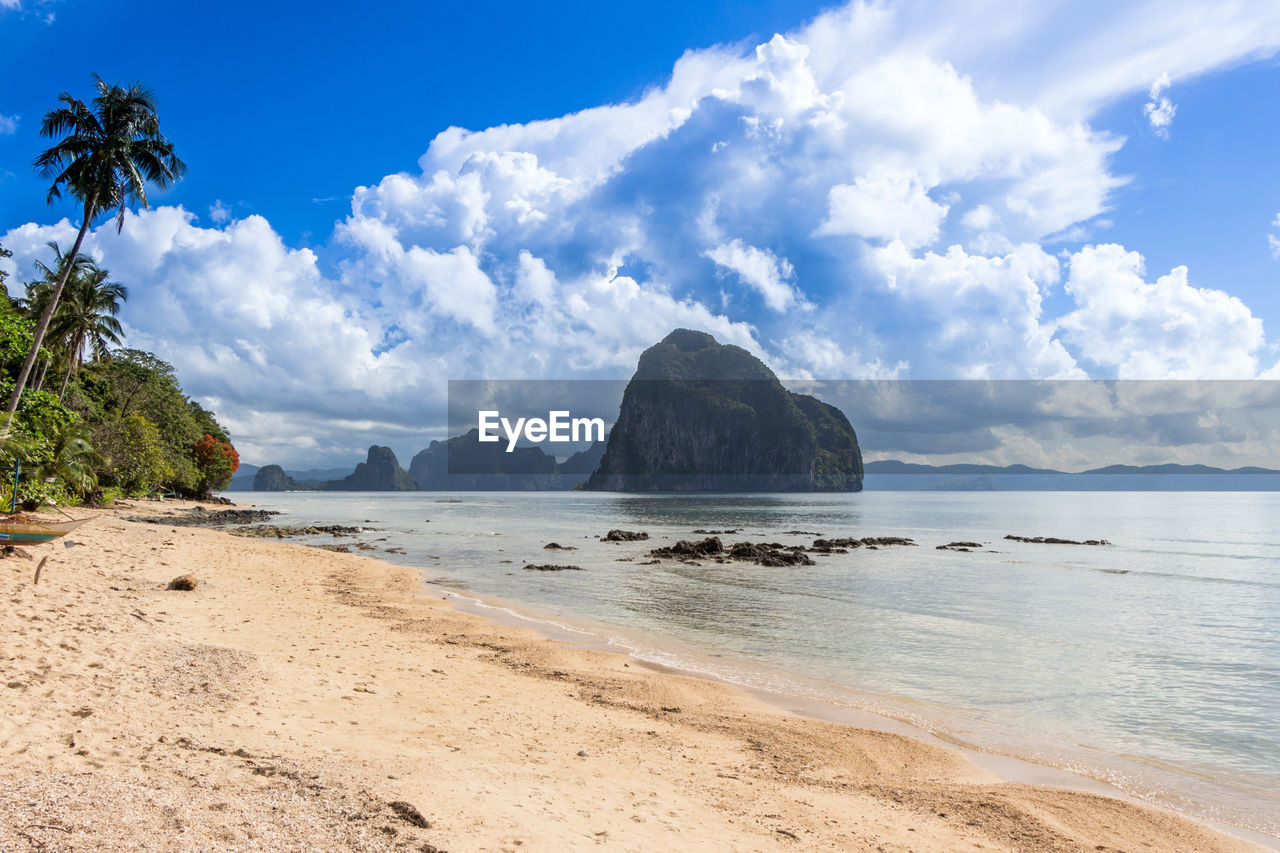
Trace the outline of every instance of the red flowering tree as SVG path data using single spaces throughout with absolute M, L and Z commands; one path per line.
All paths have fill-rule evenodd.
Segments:
M 222 441 L 206 433 L 202 438 L 193 444 L 193 454 L 199 475 L 199 491 L 205 496 L 215 490 L 227 488 L 239 465 L 239 454 L 230 443 Z

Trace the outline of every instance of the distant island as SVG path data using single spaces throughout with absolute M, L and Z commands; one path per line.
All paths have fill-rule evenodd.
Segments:
M 886 491 L 1262 491 L 1280 490 L 1280 470 L 1257 467 L 1226 469 L 1197 464 L 1187 465 L 1169 463 L 1143 466 L 1113 465 L 1073 473 L 1021 465 L 999 466 L 965 463 L 936 466 L 892 460 L 866 462 L 865 482 L 867 490 Z
M 740 347 L 721 344 L 708 333 L 679 328 L 641 354 L 635 374 L 625 390 L 620 412 L 598 469 L 586 481 L 584 489 L 600 491 L 720 491 L 737 492 L 858 491 L 862 489 L 862 462 L 855 432 L 842 411 L 815 398 L 788 391 L 764 363 Z

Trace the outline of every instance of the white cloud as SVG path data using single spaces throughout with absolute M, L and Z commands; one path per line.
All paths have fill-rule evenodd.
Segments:
M 794 277 L 794 268 L 785 258 L 779 259 L 772 252 L 744 244 L 739 238 L 728 243 L 719 245 L 704 254 L 717 264 L 737 274 L 748 285 L 760 293 L 768 307 L 775 311 L 785 311 L 796 303 L 796 292 L 788 282 Z
M 917 174 L 879 169 L 871 175 L 859 176 L 852 185 L 840 184 L 832 187 L 829 192 L 828 217 L 819 228 L 819 234 L 850 234 L 878 240 L 900 240 L 910 248 L 926 246 L 937 240 L 939 228 L 950 207 L 930 200 Z
M 7 116 L 0 113 L 0 135 L 11 135 L 17 132 L 20 116 Z
M 1258 373 L 1258 355 L 1264 344 L 1263 325 L 1239 299 L 1219 290 L 1191 286 L 1186 266 L 1179 266 L 1152 282 L 1146 282 L 1143 256 L 1114 244 L 1087 247 L 1072 255 L 1066 289 L 1080 307 L 1057 321 L 1069 342 L 1080 348 L 1084 357 L 1107 368 L 1123 379 L 1192 378 L 1206 379 L 1255 377 Z
M 1143 111 L 1150 125 L 1159 137 L 1167 139 L 1169 135 L 1169 130 L 1177 109 L 1166 93 L 1171 85 L 1169 75 L 1165 72 L 1151 86 L 1149 90 L 1150 100 L 1143 106 Z
M 922 338 L 922 351 L 913 361 L 913 367 L 925 367 L 939 375 L 957 375 L 946 368 L 949 364 L 965 378 L 1078 378 L 1084 375 L 1061 343 L 1053 338 L 1052 326 L 1042 323 L 1043 295 L 1060 277 L 1058 262 L 1035 244 L 1022 244 L 1003 256 L 972 255 L 956 244 L 942 254 L 930 252 L 914 257 L 904 243 L 896 240 L 872 253 L 870 262 L 888 290 L 898 298 L 893 310 L 899 311 L 904 333 Z
M 212 222 L 219 225 L 224 224 L 230 220 L 232 216 L 231 209 L 224 204 L 221 199 L 217 199 L 209 209 L 209 216 Z

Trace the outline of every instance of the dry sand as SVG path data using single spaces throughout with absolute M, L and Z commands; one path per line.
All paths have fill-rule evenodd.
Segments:
M 304 546 L 232 537 L 221 531 L 130 523 L 127 508 L 103 515 L 72 536 L 80 545 L 67 550 L 56 542 L 27 549 L 33 556 L 54 555 L 36 586 L 33 559 L 0 560 L 0 850 L 341 850 L 556 851 L 582 849 L 663 851 L 880 850 L 1241 850 L 1257 848 L 1183 818 L 1091 793 L 1001 782 L 954 751 L 903 736 L 791 716 L 720 684 L 643 670 L 621 656 L 579 650 L 454 610 L 420 583 L 416 570 Z M 194 592 L 166 591 L 169 580 L 187 572 L 199 580 Z

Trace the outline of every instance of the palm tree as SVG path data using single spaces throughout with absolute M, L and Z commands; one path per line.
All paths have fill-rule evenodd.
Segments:
M 59 96 L 62 106 L 47 112 L 41 122 L 41 136 L 61 139 L 38 156 L 33 164 L 42 177 L 53 179 L 46 199 L 51 203 L 61 197 L 63 187 L 82 203 L 82 223 L 68 258 L 36 326 L 32 346 L 16 380 L 7 411 L 14 412 L 87 231 L 97 217 L 113 210 L 117 211 L 117 231 L 123 228 L 125 210 L 136 202 L 147 208 L 146 184 L 153 183 L 164 189 L 185 174 L 187 165 L 174 154 L 172 143 L 161 134 L 153 94 L 137 82 L 128 88 L 110 85 L 94 74 L 98 94 L 89 105 L 65 92 Z
M 81 424 L 71 424 L 64 427 L 53 437 L 48 458 L 38 465 L 34 475 L 39 479 L 58 479 L 82 496 L 97 486 L 97 478 L 93 468 L 103 460 L 89 442 L 89 434 Z
M 50 302 L 54 290 L 65 268 L 70 267 L 67 282 L 67 286 L 91 273 L 98 266 L 89 255 L 77 255 L 73 262 L 63 253 L 57 241 L 48 241 L 47 246 L 53 251 L 54 261 L 52 268 L 41 260 L 34 264 L 43 277 L 27 284 L 25 297 L 16 301 L 18 306 L 28 318 L 38 319 Z M 31 384 L 37 391 L 41 388 L 54 354 L 50 342 L 45 340 L 42 367 Z
M 63 399 L 73 369 L 78 376 L 87 347 L 96 361 L 109 355 L 108 343 L 119 345 L 122 328 L 115 318 L 119 311 L 121 302 L 127 301 L 128 291 L 124 284 L 108 281 L 109 272 L 94 265 L 83 275 L 74 275 L 69 278 L 64 294 L 50 327 L 50 335 L 61 342 L 68 360 L 58 399 Z

